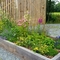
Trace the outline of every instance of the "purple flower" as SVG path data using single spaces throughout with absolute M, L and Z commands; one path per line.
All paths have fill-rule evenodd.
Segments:
M 42 23 L 42 19 L 39 19 L 38 22 L 40 25 Z
M 60 36 L 55 37 L 59 39 L 60 39 Z

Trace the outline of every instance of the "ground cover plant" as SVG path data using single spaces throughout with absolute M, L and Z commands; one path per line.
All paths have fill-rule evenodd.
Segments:
M 0 22 L 1 20 L 0 25 L 1 23 L 0 27 L 3 27 L 0 29 L 1 33 L 0 31 L 0 36 L 5 37 L 6 40 L 7 38 L 7 40 L 12 42 L 20 46 L 22 46 L 34 51 L 35 52 L 39 53 L 43 55 L 50 56 L 54 56 L 58 53 L 57 49 L 57 45 L 55 48 L 55 46 L 57 42 L 58 41 L 56 41 L 52 38 L 48 37 L 43 31 L 41 34 L 40 29 L 40 24 L 42 23 L 42 19 L 40 18 L 38 21 L 38 28 L 34 29 L 33 28 L 29 28 L 29 22 L 31 19 L 31 17 L 29 15 L 28 11 L 27 11 L 21 20 L 19 20 L 15 21 L 9 18 L 5 15 L 2 15 L 1 18 Z M 59 47 L 60 49 L 60 46 Z

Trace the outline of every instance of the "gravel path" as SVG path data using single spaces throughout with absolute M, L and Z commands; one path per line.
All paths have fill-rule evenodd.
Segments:
M 47 30 L 48 35 L 52 36 L 50 37 L 55 37 L 60 36 L 60 24 L 46 24 L 45 27 L 46 32 Z
M 7 51 L 0 47 L 0 60 L 22 60 L 11 53 Z

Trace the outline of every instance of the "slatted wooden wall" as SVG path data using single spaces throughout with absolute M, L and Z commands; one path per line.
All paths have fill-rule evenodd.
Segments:
M 15 5 L 14 0 L 0 0 L 0 7 L 2 10 L 3 11 L 7 14 L 9 14 L 11 18 L 14 18 L 15 9 L 14 11 Z
M 46 0 L 0 0 L 1 4 L 0 2 L 1 6 L 2 10 L 3 10 L 7 13 L 13 18 L 16 20 L 21 19 L 23 17 L 24 13 L 24 12 L 29 11 L 29 13 L 31 17 L 31 24 L 32 24 L 36 25 L 38 21 L 39 18 L 40 20 L 40 17 L 43 21 L 43 23 L 45 23 L 46 15 Z

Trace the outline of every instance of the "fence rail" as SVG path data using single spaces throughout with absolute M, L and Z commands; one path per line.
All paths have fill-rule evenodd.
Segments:
M 7 13 L 12 17 L 10 18 L 14 18 L 16 20 L 21 19 L 23 17 L 24 13 L 24 12 L 29 11 L 31 18 L 32 19 L 31 24 L 35 24 L 33 25 L 37 24 L 37 21 L 40 17 L 43 21 L 43 23 L 45 23 L 46 15 L 46 0 L 0 0 L 0 5 L 2 10 L 6 12 L 4 13 Z

